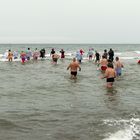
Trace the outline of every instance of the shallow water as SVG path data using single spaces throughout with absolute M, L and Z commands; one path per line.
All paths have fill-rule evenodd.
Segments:
M 106 84 L 105 79 L 100 79 L 101 74 L 93 63 L 87 61 L 81 64 L 82 71 L 78 73 L 78 79 L 75 81 L 69 79 L 70 73 L 66 69 L 71 60 L 59 61 L 57 65 L 53 65 L 49 60 L 34 62 L 32 61 L 23 65 L 19 62 L 0 62 L 0 131 L 0 135 L 3 140 L 47 140 L 94 140 L 140 140 L 140 104 L 139 99 L 140 95 L 139 89 L 140 65 L 137 65 L 135 59 L 127 60 L 128 59 L 122 61 L 125 66 L 123 70 L 122 77 L 116 80 L 112 89 L 106 89 L 105 84 Z M 136 48 L 129 47 L 127 46 L 122 49 L 123 52 L 132 51 L 139 51 L 140 48 L 137 44 Z M 77 46 L 71 45 L 71 50 L 74 52 L 78 47 L 81 48 L 81 45 Z M 105 45 L 105 46 L 99 49 L 101 51 L 110 46 Z M 118 45 L 116 48 L 120 50 L 121 46 Z M 61 48 L 63 46 L 57 45 L 55 47 Z M 99 46 L 92 46 L 98 50 Z M 65 49 L 69 50 L 70 49 L 67 45 Z M 19 49 L 21 45 L 14 47 Z M 1 49 L 2 52 L 4 49 L 4 45 Z M 37 46 L 31 45 L 32 48 Z M 85 47 L 88 48 L 89 44 Z M 8 48 L 8 44 L 5 48 Z M 28 46 L 25 45 L 21 47 Z

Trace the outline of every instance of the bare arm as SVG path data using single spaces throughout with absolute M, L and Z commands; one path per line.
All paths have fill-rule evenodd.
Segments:
M 79 65 L 79 71 L 81 71 L 81 67 Z
M 67 70 L 69 70 L 71 63 L 67 68 Z

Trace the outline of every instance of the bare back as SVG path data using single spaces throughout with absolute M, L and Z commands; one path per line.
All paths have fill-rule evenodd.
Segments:
M 114 69 L 112 68 L 107 68 L 105 72 L 105 73 L 106 78 L 112 78 L 116 77 L 116 73 Z
M 102 58 L 100 62 L 101 66 L 107 66 L 108 62 L 107 59 L 104 58 L 103 60 Z
M 70 68 L 72 72 L 76 72 L 79 67 L 80 67 L 78 63 L 79 62 L 72 62 L 71 64 L 70 62 L 69 68 Z

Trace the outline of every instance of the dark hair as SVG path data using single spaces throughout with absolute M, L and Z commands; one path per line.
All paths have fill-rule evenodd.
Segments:
M 116 60 L 119 60 L 119 57 L 116 57 Z
M 115 67 L 113 65 L 110 61 L 107 65 L 108 67 L 113 68 Z
M 106 60 L 109 62 L 107 63 L 112 63 L 112 60 L 110 59 Z

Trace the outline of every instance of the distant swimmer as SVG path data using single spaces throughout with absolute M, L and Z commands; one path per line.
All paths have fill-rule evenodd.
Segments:
M 107 86 L 109 88 L 111 88 L 112 87 L 115 80 L 116 74 L 114 67 L 113 69 L 113 64 L 112 63 L 108 63 L 108 65 L 106 66 L 108 66 L 105 72 L 105 74 L 102 78 L 102 79 L 105 78 L 106 78 Z
M 106 59 L 108 59 L 108 54 L 106 49 L 105 49 L 103 54 Z
M 37 51 L 37 47 L 33 53 L 33 60 L 38 60 L 38 58 L 40 54 L 38 50 Z
M 101 60 L 100 61 L 100 66 L 101 64 L 100 68 L 102 72 L 106 72 L 104 71 L 108 68 L 107 67 L 108 62 L 105 56 L 103 55 Z
M 50 54 L 51 57 L 53 54 L 55 54 L 55 51 L 53 47 Z
M 28 48 L 26 54 L 27 60 L 30 60 L 32 56 L 32 50 L 31 52 L 30 48 Z
M 70 67 L 71 75 L 71 79 L 76 79 L 77 77 L 76 78 L 77 74 L 77 71 L 78 67 L 80 72 L 81 70 L 81 68 L 79 64 L 76 60 L 76 58 L 73 58 L 73 60 L 69 65 L 67 68 L 68 71 Z
M 80 53 L 82 56 L 84 52 L 83 49 L 80 49 Z
M 3 55 L 3 57 L 4 59 L 8 59 L 8 51 L 7 49 Z
M 11 50 L 9 50 L 8 55 L 8 61 L 12 61 L 13 59 L 13 52 L 12 54 Z
M 14 51 L 13 53 L 14 59 L 17 59 L 18 57 L 18 51 Z
M 108 51 L 109 58 L 113 63 L 114 57 L 114 52 L 110 47 L 109 53 Z
M 57 62 L 60 56 L 58 54 L 54 53 L 52 56 L 53 63 L 56 64 L 57 64 Z
M 93 52 L 92 49 L 89 49 L 87 56 L 89 57 L 89 60 L 92 60 L 93 56 Z
M 44 48 L 40 50 L 40 56 L 41 58 L 45 58 L 45 56 L 46 52 Z
M 77 61 L 81 64 L 83 58 L 80 52 L 78 51 L 77 50 L 76 55 Z
M 61 59 L 64 59 L 65 57 L 65 52 L 62 48 L 60 52 L 61 54 Z
M 26 54 L 23 50 L 20 55 L 21 61 L 24 65 L 26 58 Z
M 122 63 L 120 62 L 119 57 L 116 57 L 115 60 L 115 66 L 116 76 L 121 76 L 122 71 L 122 67 L 124 67 Z
M 99 64 L 100 60 L 100 55 L 96 50 L 95 52 L 95 57 L 94 55 L 95 59 L 95 63 L 98 64 Z

